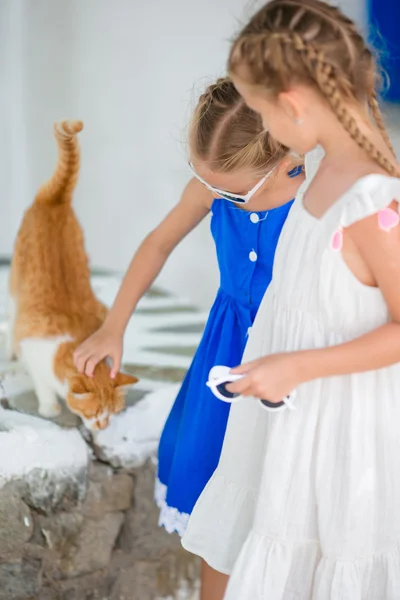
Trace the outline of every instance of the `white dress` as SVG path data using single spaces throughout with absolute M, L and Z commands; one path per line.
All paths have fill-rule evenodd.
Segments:
M 253 398 L 244 399 L 232 407 L 220 463 L 194 509 L 183 543 L 188 550 L 201 556 L 215 569 L 231 575 L 225 600 L 400 600 L 400 364 L 382 370 L 315 381 L 299 386 L 295 411 L 265 412 Z M 371 175 L 361 179 L 318 220 L 305 211 L 302 200 L 307 183 L 303 184 L 282 232 L 275 259 L 274 278 L 264 298 L 251 333 L 243 362 L 273 353 L 323 347 L 349 341 L 386 323 L 389 318 L 387 307 L 379 289 L 365 286 L 356 279 L 343 260 L 341 252 L 332 249 L 332 238 L 338 230 L 384 209 L 395 199 L 400 200 L 400 180 L 382 175 Z

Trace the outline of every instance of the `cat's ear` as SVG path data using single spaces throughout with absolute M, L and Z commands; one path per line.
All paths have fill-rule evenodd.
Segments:
M 131 375 L 124 373 L 119 372 L 114 379 L 115 385 L 117 388 L 130 386 L 138 382 L 137 378 Z
M 70 392 L 75 396 L 81 396 L 88 393 L 88 391 L 85 386 L 83 379 L 79 377 L 75 377 L 71 380 L 70 385 Z

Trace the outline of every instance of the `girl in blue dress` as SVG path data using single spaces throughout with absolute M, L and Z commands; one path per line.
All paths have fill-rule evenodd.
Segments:
M 160 441 L 158 477 L 156 484 L 156 500 L 160 508 L 160 524 L 168 531 L 183 535 L 191 511 L 218 463 L 229 413 L 229 405 L 218 400 L 206 385 L 210 369 L 216 365 L 234 366 L 240 363 L 248 334 L 265 291 L 271 280 L 274 255 L 279 236 L 303 176 L 301 167 L 295 167 L 285 148 L 275 143 L 263 129 L 259 116 L 245 105 L 229 79 L 223 79 L 210 86 L 200 98 L 193 117 L 189 135 L 190 165 L 193 176 L 177 205 L 144 241 L 134 257 L 115 301 L 103 326 L 76 350 L 75 359 L 77 368 L 91 377 L 97 363 L 108 356 L 113 364 L 111 376 L 117 373 L 121 363 L 123 334 L 130 317 L 140 299 L 156 278 L 173 249 L 211 211 L 211 231 L 215 242 L 220 273 L 220 287 L 210 313 L 201 342 L 167 421 Z M 203 564 L 201 597 L 207 600 L 221 600 L 226 583 L 226 577 Z

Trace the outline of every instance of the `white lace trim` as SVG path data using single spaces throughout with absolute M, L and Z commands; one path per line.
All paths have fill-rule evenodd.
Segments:
M 157 477 L 155 483 L 154 498 L 155 502 L 159 509 L 162 509 L 164 505 L 166 502 L 167 486 L 161 483 L 161 482 Z
M 166 502 L 167 487 L 158 480 L 160 479 L 156 479 L 154 496 L 156 504 L 160 509 L 160 514 L 158 523 L 160 527 L 164 527 L 168 533 L 177 533 L 182 537 L 185 533 L 190 515 L 187 513 L 180 513 L 177 508 L 169 506 Z

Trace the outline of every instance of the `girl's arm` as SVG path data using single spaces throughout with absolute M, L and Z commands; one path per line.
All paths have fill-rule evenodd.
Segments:
M 379 288 L 387 304 L 391 318 L 390 322 L 349 342 L 334 346 L 318 349 L 272 355 L 241 366 L 234 370 L 235 373 L 247 374 L 245 378 L 229 386 L 230 390 L 245 395 L 266 398 L 274 402 L 278 402 L 302 383 L 321 378 L 380 369 L 400 362 L 400 224 L 388 232 L 379 228 L 377 214 L 349 226 L 344 234 L 355 248 L 365 267 L 372 284 Z M 397 211 L 397 205 L 393 204 L 392 208 Z
M 115 376 L 119 369 L 122 353 L 122 340 L 124 332 L 130 317 L 142 297 L 156 278 L 173 250 L 186 235 L 195 228 L 208 213 L 212 203 L 212 197 L 209 191 L 196 179 L 192 179 L 187 185 L 178 204 L 172 209 L 164 219 L 144 240 L 135 254 L 132 260 L 113 305 L 102 327 L 77 348 L 74 355 L 74 360 L 78 370 L 92 376 L 96 365 L 106 357 L 112 358 L 113 366 L 111 376 Z

